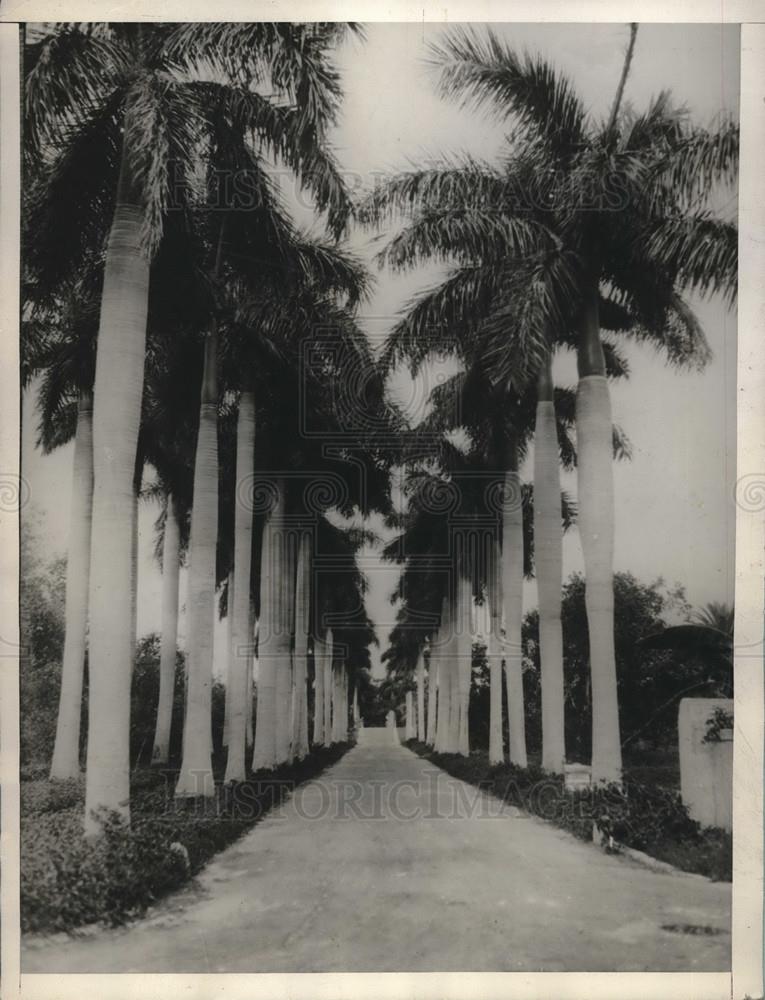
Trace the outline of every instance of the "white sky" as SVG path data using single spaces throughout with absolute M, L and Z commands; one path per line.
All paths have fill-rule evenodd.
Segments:
M 633 461 L 615 465 L 616 513 L 615 569 L 628 570 L 647 582 L 660 576 L 685 584 L 691 603 L 733 599 L 733 565 L 735 454 L 735 317 L 715 302 L 696 304 L 715 356 L 705 372 L 677 374 L 645 349 L 626 347 L 632 377 L 612 387 L 614 418 L 626 431 L 633 446 Z M 338 55 L 346 94 L 341 121 L 332 138 L 337 156 L 353 187 L 369 188 L 380 173 L 399 170 L 442 154 L 465 151 L 492 161 L 502 146 L 504 129 L 487 117 L 459 109 L 437 98 L 423 60 L 425 43 L 445 31 L 443 24 L 375 24 L 367 26 L 367 42 L 350 41 Z M 641 25 L 625 98 L 640 111 L 660 89 L 668 88 L 700 124 L 709 124 L 721 110 L 738 111 L 739 31 L 736 25 Z M 587 107 L 597 118 L 607 113 L 620 74 L 627 36 L 625 25 L 502 24 L 495 28 L 518 47 L 541 53 L 570 76 Z M 43 541 L 51 556 L 66 550 L 72 446 L 44 459 L 34 448 L 36 420 L 30 399 L 24 400 L 22 454 L 33 505 L 42 513 L 46 529 Z M 404 276 L 378 272 L 375 293 L 363 313 L 365 329 L 376 344 L 385 336 L 397 312 L 414 293 L 434 283 L 441 272 L 436 268 L 423 268 Z M 157 506 L 149 504 L 141 511 L 138 620 L 140 633 L 160 628 L 160 574 L 152 556 L 152 535 Z M 397 574 L 369 553 L 364 563 L 371 582 L 369 605 L 383 648 L 395 613 L 387 599 Z M 418 412 L 431 372 L 415 386 L 402 373 L 395 379 L 394 392 Z M 564 542 L 564 576 L 583 567 L 576 528 Z M 376 247 L 372 233 L 356 232 L 351 245 L 371 263 Z M 560 359 L 555 372 L 561 385 L 575 383 L 575 366 L 571 357 Z M 216 635 L 216 664 L 223 658 L 225 628 Z M 526 607 L 536 605 L 536 588 L 532 582 L 526 586 Z M 563 476 L 563 488 L 576 497 L 575 476 Z

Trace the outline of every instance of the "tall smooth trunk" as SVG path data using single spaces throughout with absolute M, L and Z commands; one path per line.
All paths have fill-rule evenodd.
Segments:
M 188 598 L 188 696 L 183 760 L 175 791 L 177 797 L 213 796 L 214 784 L 212 768 L 211 705 L 218 513 L 217 359 L 217 332 L 214 326 L 205 340 L 204 363 L 193 484 L 193 503 L 191 523 Z
M 332 699 L 333 677 L 334 643 L 332 628 L 327 628 L 325 641 L 326 645 L 324 664 L 324 680 L 323 684 L 325 744 L 330 745 L 333 741 L 333 712 Z
M 445 726 L 445 738 L 444 751 L 448 753 L 457 753 L 459 748 L 460 693 L 459 686 L 459 637 L 458 633 L 459 623 L 457 615 L 457 593 L 450 595 L 448 603 L 447 631 L 445 637 L 445 648 L 444 663 L 447 680 L 447 698 Z
M 438 699 L 434 747 L 437 752 L 445 752 L 448 745 L 448 730 L 450 711 L 451 687 L 451 678 L 449 666 L 449 601 L 448 596 L 444 596 L 441 607 L 440 621 L 438 633 Z
M 310 614 L 311 565 L 311 535 L 307 530 L 300 533 L 296 579 L 295 612 L 295 639 L 293 673 L 294 677 L 294 687 L 292 711 L 294 756 L 299 760 L 306 756 L 308 751 L 307 676 L 308 646 Z
M 180 529 L 172 495 L 168 494 L 166 500 L 166 513 L 162 559 L 162 630 L 160 654 L 160 680 L 158 706 L 152 759 L 154 763 L 167 763 L 169 756 L 176 668 L 179 596 L 180 560 Z
M 342 673 L 342 709 L 341 732 L 341 738 L 344 743 L 348 740 L 348 721 L 350 705 L 349 702 L 349 678 L 346 668 Z
M 314 640 L 314 709 L 313 732 L 313 745 L 318 746 L 324 746 L 326 741 L 324 717 L 324 688 L 326 645 L 325 641 L 317 636 Z
M 232 679 L 234 671 L 233 663 L 234 649 L 234 624 L 233 620 L 234 592 L 234 570 L 232 566 L 227 579 L 227 649 L 224 716 L 222 744 L 225 748 L 229 746 L 229 733 L 231 720 L 232 702 Z
M 461 574 L 458 583 L 457 606 L 458 634 L 457 639 L 458 661 L 457 665 L 458 675 L 459 697 L 458 751 L 462 755 L 469 756 L 469 706 L 472 671 L 472 584 L 468 577 Z
M 276 748 L 277 764 L 288 763 L 292 758 L 292 697 L 293 687 L 292 636 L 294 625 L 295 573 L 296 565 L 296 538 L 294 532 L 285 530 L 283 534 L 282 557 L 282 569 L 280 575 L 280 605 L 279 654 L 277 664 L 276 693 Z
M 502 607 L 501 552 L 498 537 L 489 540 L 490 550 L 487 571 L 489 613 L 490 617 L 488 651 L 490 682 L 489 758 L 491 764 L 502 763 L 504 759 L 502 704 L 502 665 L 503 653 L 502 630 Z
M 534 443 L 534 519 L 535 563 L 538 593 L 542 715 L 542 767 L 548 771 L 562 773 L 565 761 L 563 648 L 561 615 L 562 565 L 562 528 L 559 459 L 552 377 L 549 360 L 539 380 Z
M 276 691 L 277 663 L 280 653 L 280 638 L 277 633 L 280 614 L 281 552 L 284 522 L 284 497 L 283 484 L 280 480 L 277 484 L 277 492 L 275 504 L 264 527 L 261 551 L 260 584 L 260 608 L 258 650 L 258 675 L 256 719 L 252 770 L 273 769 L 276 764 Z
M 251 606 L 250 584 L 253 523 L 253 509 L 242 488 L 235 490 L 234 554 L 232 622 L 228 686 L 231 692 L 228 752 L 225 782 L 242 781 L 246 778 L 245 750 L 246 744 L 247 683 L 249 661 L 252 655 L 252 643 L 250 610 Z M 240 396 L 237 426 L 236 469 L 236 484 L 243 484 L 252 473 L 254 462 L 255 436 L 255 400 L 252 391 L 244 391 Z
M 248 634 L 251 648 L 247 663 L 246 690 L 246 727 L 245 732 L 247 748 L 252 748 L 254 740 L 253 699 L 254 685 L 254 666 L 255 658 L 254 651 L 257 638 L 258 627 L 255 616 L 254 602 L 251 594 L 248 624 Z
M 424 660 L 424 656 L 421 651 L 418 661 L 416 674 L 417 696 L 417 730 L 416 735 L 418 740 L 425 741 L 425 700 L 424 679 L 425 675 Z
M 66 627 L 56 734 L 50 773 L 51 779 L 64 779 L 80 776 L 79 748 L 84 666 L 87 629 L 93 490 L 93 463 L 92 392 L 82 391 L 78 401 L 78 411 L 73 464 L 66 581 L 65 622 Z
M 332 739 L 333 743 L 343 742 L 344 715 L 343 666 L 334 667 L 333 674 L 332 699 Z
M 597 282 L 593 280 L 582 317 L 578 358 L 580 375 L 577 392 L 576 419 L 578 458 L 578 521 L 584 559 L 586 582 L 585 598 L 589 633 L 592 700 L 592 780 L 596 783 L 621 781 L 622 765 L 614 640 L 613 551 L 614 541 L 614 497 L 612 459 L 612 419 L 610 398 L 599 332 L 598 293 Z
M 131 575 L 131 520 L 134 472 L 142 397 L 149 282 L 149 260 L 143 237 L 145 205 L 131 184 L 128 166 L 131 159 L 128 149 L 124 148 L 117 197 L 106 254 L 99 324 L 93 411 L 93 458 L 94 480 L 89 597 L 90 619 L 89 658 L 88 737 L 85 806 L 85 832 L 91 837 L 101 832 L 101 822 L 93 812 L 102 808 L 115 809 L 129 819 L 129 717 L 132 652 L 130 589 Z M 124 147 L 132 140 L 134 129 L 130 104 L 125 113 Z
M 413 721 L 413 692 L 410 690 L 405 693 L 405 739 L 410 740 L 414 738 L 416 733 Z
M 138 640 L 137 619 L 138 560 L 138 494 L 136 490 L 133 497 L 131 515 L 131 631 L 133 650 L 133 665 L 135 661 Z
M 510 762 L 521 767 L 527 767 L 525 728 L 525 713 L 522 668 L 523 561 L 523 522 L 521 486 L 517 466 L 517 457 L 514 446 L 511 446 L 505 475 L 503 513 L 502 587 L 505 615 L 505 670 L 507 687 L 509 726 L 509 752 Z
M 427 680 L 427 705 L 425 742 L 432 747 L 435 740 L 437 712 L 438 688 L 438 659 L 432 644 L 431 648 Z

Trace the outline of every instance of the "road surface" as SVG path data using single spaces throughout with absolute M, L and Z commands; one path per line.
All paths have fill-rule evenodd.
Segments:
M 595 971 L 723 971 L 730 968 L 730 886 L 687 875 L 652 872 L 625 858 L 610 856 L 449 776 L 401 746 L 389 729 L 366 729 L 357 745 L 318 780 L 299 787 L 285 804 L 213 860 L 192 884 L 159 903 L 141 920 L 126 928 L 91 932 L 77 940 L 64 935 L 26 940 L 22 957 L 23 972 L 73 973 L 160 972 Z

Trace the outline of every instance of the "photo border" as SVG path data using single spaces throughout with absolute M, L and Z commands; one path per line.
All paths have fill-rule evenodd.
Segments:
M 192 20 L 260 20 L 455 21 L 465 20 L 531 22 L 681 22 L 741 23 L 741 163 L 739 197 L 739 247 L 736 556 L 735 628 L 734 853 L 732 936 L 732 973 L 471 973 L 134 975 L 19 975 L 18 838 L 19 822 L 18 673 L 13 656 L 0 660 L 0 770 L 2 790 L 0 853 L 2 924 L 2 998 L 63 999 L 90 993 L 102 997 L 250 997 L 331 998 L 461 998 L 525 997 L 566 999 L 572 997 L 711 999 L 762 997 L 763 894 L 763 581 L 765 541 L 765 293 L 765 215 L 762 164 L 765 160 L 765 10 L 757 0 L 736 0 L 725 5 L 709 0 L 606 0 L 570 3 L 563 0 L 514 0 L 511 12 L 506 1 L 486 0 L 478 8 L 462 1 L 449 7 L 388 2 L 383 9 L 369 2 L 222 0 L 211 7 L 196 0 L 159 0 L 106 4 L 101 0 L 75 0 L 63 6 L 53 0 L 5 0 L 0 21 L 0 78 L 0 332 L 4 359 L 0 374 L 0 467 L 20 491 L 18 351 L 19 287 L 19 41 L 15 20 L 76 20 Z M 0 516 L 0 638 L 18 651 L 18 517 Z

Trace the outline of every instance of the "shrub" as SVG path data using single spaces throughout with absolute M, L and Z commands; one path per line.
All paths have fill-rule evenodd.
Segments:
M 457 778 L 476 785 L 514 805 L 569 831 L 580 839 L 590 841 L 595 824 L 607 846 L 609 839 L 668 861 L 678 867 L 722 880 L 730 880 L 732 876 L 731 837 L 725 831 L 703 828 L 691 818 L 677 790 L 627 780 L 622 789 L 615 785 L 582 790 L 574 793 L 565 791 L 563 777 L 549 773 L 536 766 L 522 768 L 506 763 L 490 766 L 486 754 L 476 750 L 468 756 L 436 753 L 423 743 L 410 740 L 409 747 Z
M 210 800 L 173 799 L 176 770 L 139 769 L 131 775 L 131 827 L 127 826 L 119 813 L 103 813 L 103 836 L 92 843 L 83 837 L 84 784 L 81 779 L 63 782 L 36 781 L 23 783 L 21 801 L 21 926 L 25 932 L 63 930 L 98 921 L 113 925 L 142 913 L 155 899 L 197 873 L 214 854 L 226 847 L 254 825 L 292 787 L 311 778 L 341 757 L 351 746 L 349 742 L 315 750 L 305 759 L 272 772 L 255 774 L 233 788 L 218 787 L 218 795 Z

